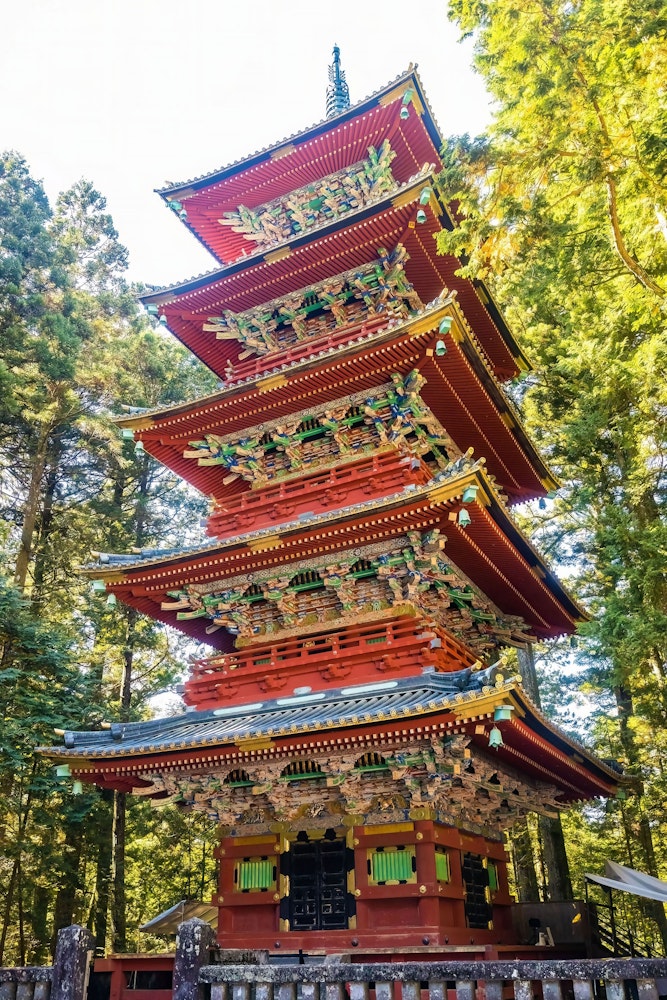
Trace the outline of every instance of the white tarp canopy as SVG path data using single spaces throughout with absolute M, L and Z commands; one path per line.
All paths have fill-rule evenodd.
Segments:
M 171 935 L 176 934 L 178 927 L 181 923 L 194 917 L 204 920 L 210 924 L 215 929 L 217 928 L 218 914 L 218 908 L 210 904 L 192 900 L 182 900 L 140 927 L 139 931 L 161 935 Z
M 605 876 L 601 876 L 590 873 L 585 874 L 586 880 L 609 889 L 621 891 L 660 902 L 667 903 L 667 882 L 611 861 L 605 861 Z

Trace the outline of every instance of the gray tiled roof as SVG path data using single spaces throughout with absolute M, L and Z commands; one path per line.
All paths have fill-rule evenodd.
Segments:
M 225 743 L 242 737 L 278 735 L 280 730 L 295 731 L 330 722 L 349 724 L 354 718 L 375 720 L 381 715 L 414 713 L 427 706 L 434 708 L 448 704 L 458 696 L 476 697 L 485 685 L 491 684 L 495 668 L 474 672 L 468 669 L 450 673 L 435 673 L 431 667 L 418 676 L 317 692 L 297 694 L 249 704 L 200 712 L 194 711 L 170 717 L 135 723 L 114 723 L 111 728 L 95 732 L 67 732 L 64 737 L 65 748 L 49 748 L 49 752 L 67 755 L 68 751 L 77 756 L 112 756 L 188 748 L 205 744 Z

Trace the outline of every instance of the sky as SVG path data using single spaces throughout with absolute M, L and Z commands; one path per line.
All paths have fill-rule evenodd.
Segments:
M 384 0 L 371 4 L 353 0 L 178 0 L 24 0 L 3 6 L 3 55 L 0 61 L 0 149 L 15 149 L 27 159 L 33 176 L 43 181 L 50 201 L 81 177 L 88 178 L 105 197 L 121 239 L 130 252 L 129 279 L 163 286 L 214 268 L 214 261 L 155 193 L 154 188 L 208 173 L 301 130 L 323 118 L 328 67 L 334 43 L 339 45 L 353 104 L 376 91 L 415 62 L 442 135 L 480 132 L 491 118 L 482 79 L 471 70 L 472 47 L 446 18 L 446 0 Z

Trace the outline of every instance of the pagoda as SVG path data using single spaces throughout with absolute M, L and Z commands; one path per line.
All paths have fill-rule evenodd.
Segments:
M 99 732 L 67 732 L 63 746 L 46 751 L 74 779 L 203 812 L 220 824 L 218 938 L 227 948 L 262 947 L 273 953 L 467 951 L 471 954 L 514 943 L 503 833 L 529 811 L 553 816 L 573 802 L 616 794 L 619 774 L 553 726 L 531 702 L 505 652 L 572 632 L 584 615 L 511 517 L 511 505 L 545 496 L 558 487 L 502 385 L 530 369 L 485 284 L 459 277 L 460 261 L 436 254 L 436 235 L 456 222 L 439 189 L 441 139 L 415 69 L 353 107 L 335 48 L 325 121 L 230 166 L 158 192 L 172 211 L 218 260 L 215 271 L 143 296 L 148 310 L 219 377 L 220 389 L 206 398 L 127 416 L 119 424 L 144 450 L 212 499 L 206 539 L 196 546 L 103 557 L 89 572 L 97 589 L 211 647 L 210 654 L 194 663 L 184 688 L 185 714 L 138 723 L 115 723 Z

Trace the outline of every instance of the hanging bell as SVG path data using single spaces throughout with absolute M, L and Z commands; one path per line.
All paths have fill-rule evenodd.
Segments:
M 457 520 L 459 527 L 464 528 L 468 527 L 471 523 L 471 518 L 467 509 L 463 508 L 459 511 Z
M 83 784 L 80 780 L 75 780 L 72 785 L 72 794 L 76 796 L 83 794 Z
M 504 743 L 501 732 L 495 725 L 490 731 L 489 736 L 489 746 L 497 750 L 500 746 L 504 745 Z
M 185 208 L 181 208 L 178 213 L 180 219 L 184 221 L 187 219 L 187 211 Z
M 424 224 L 427 220 L 427 216 L 423 209 L 418 209 L 416 216 L 416 221 L 420 224 Z
M 140 439 L 136 441 L 134 449 L 135 454 L 143 454 L 145 451 L 144 442 Z
M 447 348 L 445 342 L 442 340 L 437 340 L 435 347 L 435 353 L 437 357 L 443 357 L 447 352 Z
M 107 606 L 114 607 L 117 603 L 117 599 L 115 593 L 109 593 L 106 602 Z
M 162 313 L 159 318 L 159 320 L 160 324 L 166 326 L 168 322 L 166 315 Z
M 409 108 L 405 106 L 401 108 L 399 116 L 401 120 L 405 120 L 409 119 L 410 115 Z

